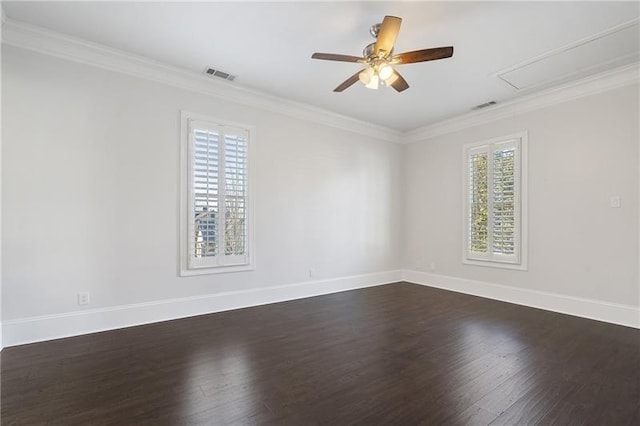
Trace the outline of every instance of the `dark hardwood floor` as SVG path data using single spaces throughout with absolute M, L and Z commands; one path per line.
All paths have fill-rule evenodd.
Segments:
M 361 425 L 383 424 L 509 425 L 540 424 L 640 425 L 640 330 L 633 329 L 420 286 L 401 283 L 353 291 L 5 349 L 1 355 L 1 424 L 174 424 Z

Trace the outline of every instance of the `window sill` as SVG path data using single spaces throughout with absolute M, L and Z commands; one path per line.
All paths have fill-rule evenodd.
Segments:
M 527 271 L 528 268 L 526 263 L 521 263 L 517 264 L 515 263 L 499 262 L 487 260 L 481 260 L 469 259 L 465 258 L 462 262 L 465 264 L 469 265 L 486 267 L 495 268 L 516 270 Z
M 180 277 L 219 274 L 251 271 L 255 270 L 255 266 L 250 264 L 248 265 L 227 266 L 187 269 L 180 269 Z

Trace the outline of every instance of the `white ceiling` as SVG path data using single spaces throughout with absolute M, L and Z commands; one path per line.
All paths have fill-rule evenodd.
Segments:
M 496 76 L 501 72 L 616 26 L 638 19 L 640 6 L 637 2 L 297 2 L 214 2 L 210 3 L 114 2 L 3 2 L 4 13 L 11 19 L 39 26 L 201 73 L 207 65 L 237 75 L 234 84 L 302 102 L 401 131 L 407 131 L 467 112 L 474 106 L 492 100 L 503 102 L 533 91 L 517 91 Z M 333 88 L 358 70 L 358 64 L 313 60 L 310 54 L 317 52 L 359 55 L 365 45 L 373 41 L 368 32 L 370 25 L 381 21 L 384 15 L 395 15 L 404 18 L 395 49 L 397 53 L 424 48 L 454 45 L 454 58 L 432 62 L 402 65 L 399 70 L 412 87 L 400 94 L 384 87 L 376 91 L 367 89 L 358 83 L 342 93 L 332 93 Z M 610 61 L 608 67 L 619 66 L 621 61 Z M 638 51 L 637 43 L 626 47 Z

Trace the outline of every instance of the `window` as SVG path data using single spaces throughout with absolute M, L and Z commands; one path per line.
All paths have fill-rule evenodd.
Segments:
M 213 119 L 182 112 L 182 157 L 181 244 L 181 275 L 191 275 L 252 269 L 251 217 L 249 190 L 249 148 L 250 130 L 242 126 L 223 124 Z
M 464 204 L 465 208 L 464 221 L 464 248 L 463 263 L 517 269 L 527 269 L 526 246 L 526 195 L 527 191 L 526 166 L 527 133 L 513 135 L 464 146 Z

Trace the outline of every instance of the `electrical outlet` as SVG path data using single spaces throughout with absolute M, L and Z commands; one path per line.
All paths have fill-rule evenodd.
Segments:
M 79 292 L 77 295 L 77 301 L 78 305 L 89 305 L 90 303 L 90 296 L 89 292 Z
M 315 274 L 315 270 L 312 268 L 310 268 L 309 271 L 309 277 L 312 278 L 313 278 Z

